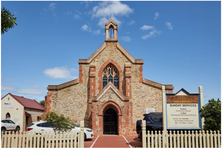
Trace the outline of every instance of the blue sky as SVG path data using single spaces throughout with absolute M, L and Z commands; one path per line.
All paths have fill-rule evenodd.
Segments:
M 221 1 L 210 2 L 206 1 L 200 2 L 187 1 L 183 2 L 162 2 L 158 1 L 128 2 L 82 2 L 78 1 L 58 2 L 60 1 L 12 2 L 2 1 L 1 6 L 6 8 L 17 17 L 17 25 L 1 36 L 1 97 L 10 92 L 10 93 L 41 101 L 47 93 L 47 85 L 57 85 L 78 78 L 78 59 L 86 59 L 92 54 L 104 43 L 105 35 L 104 25 L 111 17 L 118 25 L 118 39 L 120 44 L 136 59 L 144 59 L 143 74 L 144 78 L 163 84 L 173 84 L 175 92 L 182 88 L 192 93 L 198 92 L 198 86 L 203 86 L 204 104 L 206 104 L 211 97 L 216 99 L 221 97 Z

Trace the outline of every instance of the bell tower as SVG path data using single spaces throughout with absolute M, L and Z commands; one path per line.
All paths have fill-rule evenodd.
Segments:
M 110 42 L 108 41 L 114 42 L 118 42 L 117 35 L 117 25 L 111 18 L 105 25 L 105 31 L 106 35 L 105 42 Z

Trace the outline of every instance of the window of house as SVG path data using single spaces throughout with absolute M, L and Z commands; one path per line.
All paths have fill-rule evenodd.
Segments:
M 7 113 L 6 115 L 6 119 L 10 119 L 10 113 Z
M 103 88 L 110 82 L 112 82 L 117 89 L 119 88 L 119 77 L 118 70 L 111 64 L 110 64 L 104 69 L 103 74 Z

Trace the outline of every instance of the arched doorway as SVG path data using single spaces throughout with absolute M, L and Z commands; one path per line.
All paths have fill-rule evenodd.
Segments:
M 103 119 L 103 134 L 112 134 L 117 135 L 118 133 L 118 117 L 116 112 L 113 108 L 109 108 L 104 112 Z

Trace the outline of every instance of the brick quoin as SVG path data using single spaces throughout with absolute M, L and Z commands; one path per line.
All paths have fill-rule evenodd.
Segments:
M 89 99 L 90 101 L 92 97 L 95 96 L 95 91 L 96 87 L 95 76 L 90 76 L 90 79 L 89 84 L 90 82 L 89 90 L 90 88 L 89 95 Z M 91 110 L 92 104 L 89 103 L 88 106 L 89 111 L 88 109 L 88 115 L 89 127 L 92 128 L 92 108 Z M 90 73 L 97 71 L 96 70 L 96 68 L 94 67 L 90 67 Z
M 143 81 L 143 65 L 140 65 L 139 70 L 139 76 L 140 78 L 139 83 L 142 83 Z
M 82 69 L 82 65 L 79 65 L 79 83 L 83 83 L 83 76 Z
M 103 88 L 103 86 L 102 79 L 103 81 L 102 75 L 104 68 L 107 68 L 105 67 L 109 64 L 113 64 L 117 69 L 119 73 L 119 88 L 120 92 L 124 93 L 123 92 L 123 87 L 124 89 L 123 82 L 123 72 L 121 68 L 117 62 L 111 59 L 110 59 L 105 62 L 103 64 L 100 68 L 98 74 L 98 84 L 99 84 L 98 88 L 99 92 L 101 92 Z
M 52 102 L 50 98 L 51 98 L 53 91 L 49 91 L 47 95 L 45 97 L 45 112 L 42 116 L 41 119 L 44 119 L 45 118 L 47 113 L 51 111 L 51 106 L 50 105 Z
M 49 91 L 45 101 L 46 105 L 46 111 L 47 113 L 51 111 L 51 105 L 50 107 L 51 102 L 52 102 L 50 98 L 51 98 L 52 94 L 52 91 Z

